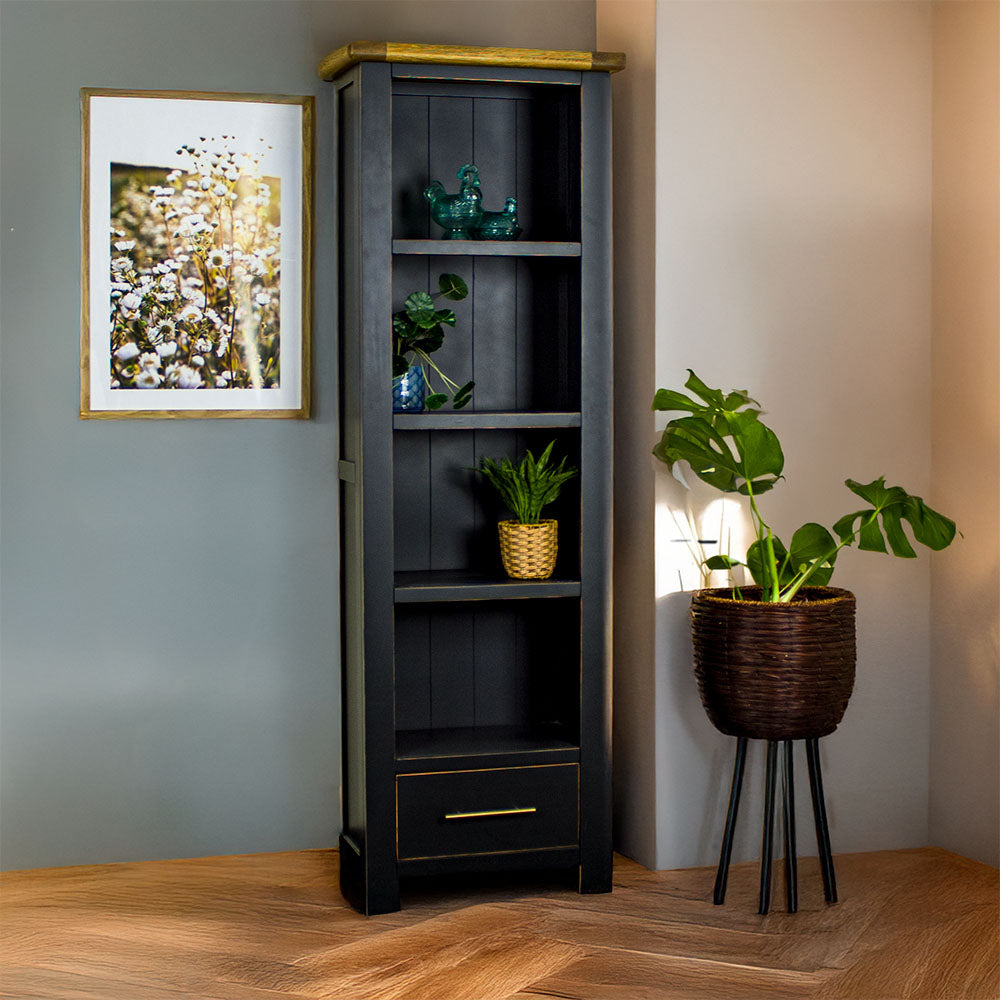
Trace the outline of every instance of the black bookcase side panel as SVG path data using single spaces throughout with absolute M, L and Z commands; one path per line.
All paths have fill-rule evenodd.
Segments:
M 611 617 L 610 594 L 611 562 L 612 414 L 612 341 L 611 264 L 611 201 L 610 82 L 605 74 L 587 74 L 582 85 L 582 245 L 581 269 L 584 276 L 581 298 L 584 366 L 581 383 L 581 451 L 585 474 L 582 530 L 583 550 L 581 643 L 582 647 L 581 735 L 581 766 L 591 776 L 581 787 L 581 891 L 610 891 L 612 870 L 611 707 Z
M 393 800 L 384 793 L 394 777 L 392 594 L 393 552 L 387 541 L 392 522 L 392 453 L 391 404 L 386 401 L 386 388 L 392 382 L 387 344 L 391 323 L 391 304 L 386 293 L 391 281 L 391 252 L 386 242 L 391 230 L 390 178 L 391 162 L 389 142 L 390 125 L 389 72 L 386 64 L 366 64 L 361 67 L 358 148 L 352 169 L 346 174 L 341 203 L 347 211 L 358 213 L 360 238 L 344 250 L 359 255 L 359 328 L 343 330 L 344 337 L 358 336 L 361 345 L 358 406 L 362 421 L 360 454 L 356 472 L 361 494 L 364 630 L 363 634 L 365 831 L 366 912 L 385 912 L 398 909 L 398 878 L 395 872 L 395 813 Z
M 430 231 L 429 205 L 423 193 L 429 182 L 428 147 L 429 102 L 427 96 L 394 95 L 392 101 L 392 187 L 393 235 L 398 238 L 426 238 Z
M 343 702 L 342 755 L 344 779 L 343 831 L 359 839 L 363 838 L 365 820 L 364 741 L 364 666 L 363 643 L 364 623 L 362 595 L 363 577 L 363 553 L 360 497 L 358 484 L 342 483 L 340 502 L 341 534 L 341 614 L 342 696 Z M 341 374 L 340 411 L 340 457 L 355 464 L 359 462 L 361 432 L 360 405 L 361 342 L 355 332 L 360 328 L 360 263 L 356 255 L 345 251 L 339 255 L 339 353 Z M 360 120 L 358 71 L 346 78 L 336 92 L 339 152 L 338 187 L 342 197 L 338 220 L 340 247 L 355 246 L 360 238 L 360 220 L 354 203 L 343 195 L 354 191 L 357 179 L 352 172 L 357 163 Z M 360 885 L 352 888 L 355 896 L 364 895 Z
M 580 405 L 579 384 L 580 366 L 579 263 L 574 260 L 533 259 L 517 261 L 517 350 L 516 354 L 517 408 L 577 411 Z
M 575 139 L 578 134 L 578 91 L 559 88 L 539 88 L 537 100 L 519 102 L 517 107 L 518 175 L 519 207 L 523 198 L 526 211 L 522 226 L 524 240 L 579 240 L 579 146 Z
M 580 603 L 576 601 L 553 600 L 538 608 L 538 613 L 521 617 L 518 622 L 517 640 L 518 659 L 527 663 L 525 678 L 530 723 L 543 727 L 557 726 L 572 739 L 579 738 L 580 658 Z

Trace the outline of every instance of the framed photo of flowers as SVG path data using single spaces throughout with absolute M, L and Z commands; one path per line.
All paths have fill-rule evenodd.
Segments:
M 308 417 L 310 377 L 312 196 L 314 98 L 308 97 L 166 91 L 85 90 L 81 91 L 83 132 L 81 418 Z

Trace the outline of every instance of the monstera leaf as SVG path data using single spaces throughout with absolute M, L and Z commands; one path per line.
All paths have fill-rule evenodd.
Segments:
M 784 458 L 777 436 L 759 420 L 760 412 L 746 391 L 738 390 L 726 394 L 708 387 L 691 370 L 685 384 L 701 401 L 679 392 L 661 389 L 656 394 L 653 405 L 654 410 L 682 410 L 692 415 L 671 419 L 653 450 L 654 455 L 671 468 L 677 461 L 685 461 L 699 478 L 722 491 L 757 495 L 771 489 L 781 476 Z
M 850 544 L 854 536 L 858 535 L 858 546 L 861 550 L 884 552 L 891 550 L 894 555 L 912 559 L 916 554 L 902 526 L 903 520 L 908 523 L 915 540 L 934 550 L 941 550 L 951 543 L 956 533 L 956 526 L 953 521 L 932 509 L 919 497 L 913 496 L 899 486 L 887 487 L 883 476 L 869 483 L 863 484 L 849 478 L 845 483 L 851 491 L 869 503 L 872 509 L 866 509 L 845 515 L 836 522 L 834 530 L 844 544 Z

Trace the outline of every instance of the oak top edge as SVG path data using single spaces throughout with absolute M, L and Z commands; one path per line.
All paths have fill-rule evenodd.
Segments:
M 340 47 L 325 57 L 320 63 L 317 70 L 319 77 L 329 82 L 354 65 L 364 61 L 510 67 L 587 71 L 617 72 L 625 68 L 625 54 L 620 52 L 597 52 L 570 50 L 550 50 L 523 48 L 484 47 L 367 41 L 355 41 Z

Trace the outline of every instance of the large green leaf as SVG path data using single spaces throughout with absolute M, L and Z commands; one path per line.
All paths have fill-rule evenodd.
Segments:
M 405 375 L 411 365 L 406 356 L 399 354 L 392 355 L 392 377 L 395 378 Z
M 447 393 L 433 393 L 425 397 L 425 407 L 432 410 L 440 409 L 448 399 Z
M 702 402 L 675 390 L 659 389 L 654 397 L 653 408 L 662 411 L 681 410 L 692 414 L 670 420 L 653 454 L 671 467 L 678 461 L 686 461 L 699 478 L 722 491 L 759 494 L 771 489 L 781 475 L 784 458 L 776 434 L 758 420 L 760 411 L 749 406 L 756 403 L 745 390 L 735 390 L 727 394 L 708 386 L 690 369 L 686 385 Z
M 851 544 L 856 535 L 859 548 L 868 551 L 891 552 L 898 557 L 913 558 L 916 554 L 903 527 L 903 520 L 909 524 L 915 540 L 935 550 L 943 549 L 953 540 L 956 530 L 954 522 L 927 506 L 921 498 L 911 495 L 900 486 L 887 487 L 883 476 L 869 483 L 863 484 L 851 479 L 844 481 L 851 491 L 871 504 L 871 508 L 847 514 L 835 523 L 834 530 L 844 544 Z
M 444 330 L 438 325 L 429 329 L 421 331 L 421 335 L 417 338 L 407 341 L 406 344 L 407 349 L 414 349 L 421 350 L 428 354 L 433 353 L 441 347 L 444 341 Z
M 436 325 L 437 321 L 433 299 L 427 292 L 419 291 L 411 294 L 405 301 L 405 311 L 410 320 L 420 327 L 427 328 Z
M 653 451 L 655 456 L 672 468 L 677 461 L 686 461 L 699 478 L 724 492 L 735 492 L 738 488 L 736 460 L 722 436 L 710 422 L 699 416 L 689 416 L 670 421 Z
M 704 404 L 694 401 L 684 394 L 676 391 L 661 388 L 655 393 L 652 409 L 658 411 L 668 411 L 679 410 L 700 413 L 707 409 Z
M 454 311 L 450 309 L 436 311 L 434 315 L 436 322 L 446 324 L 453 327 L 456 325 L 456 317 Z
M 447 298 L 451 300 L 463 300 L 468 294 L 468 288 L 464 280 L 456 274 L 446 273 L 439 276 L 439 287 L 442 294 Z
M 406 339 L 414 336 L 421 332 L 422 328 L 417 326 L 409 320 L 404 311 L 393 314 L 392 320 L 393 330 L 395 335 L 401 339 Z
M 727 555 L 715 555 L 704 560 L 704 566 L 710 570 L 724 570 L 746 565 L 744 563 Z
M 826 528 L 816 522 L 809 522 L 798 529 L 792 537 L 789 555 L 789 566 L 793 575 L 803 574 L 815 566 L 808 575 L 808 584 L 816 586 L 825 586 L 832 576 L 836 559 L 837 542 Z
M 778 438 L 770 428 L 760 422 L 755 411 L 726 413 L 726 422 L 740 457 L 736 471 L 745 481 L 738 491 L 745 495 L 751 491 L 756 494 L 770 489 L 780 477 L 783 469 L 784 456 Z
M 455 392 L 453 399 L 453 409 L 462 409 L 470 402 L 472 391 L 475 385 L 475 381 L 469 381 Z

